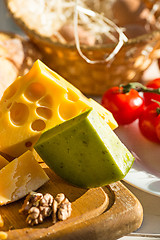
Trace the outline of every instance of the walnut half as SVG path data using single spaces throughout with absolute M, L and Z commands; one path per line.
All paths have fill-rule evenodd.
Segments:
M 52 215 L 52 219 L 54 225 L 58 220 L 63 221 L 70 217 L 72 209 L 71 204 L 68 199 L 67 199 L 63 193 L 57 194 L 55 198 L 50 194 L 48 193 L 44 194 L 35 192 L 31 192 L 26 198 L 20 210 L 19 209 L 19 213 L 26 215 L 27 215 L 26 222 L 28 224 L 32 226 L 42 223 L 46 217 L 48 217 Z

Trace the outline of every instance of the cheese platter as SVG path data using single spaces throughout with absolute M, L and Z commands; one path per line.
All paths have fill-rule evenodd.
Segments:
M 0 119 L 1 125 L 0 131 L 1 135 L 0 145 L 2 157 L 1 161 L 2 165 L 0 172 L 0 190 L 1 194 L 0 199 L 0 214 L 5 224 L 1 228 L 1 234 L 6 234 L 6 239 L 67 239 L 78 238 L 83 239 L 90 238 L 103 239 L 104 236 L 110 239 L 116 239 L 133 231 L 141 226 L 143 218 L 143 210 L 141 205 L 135 196 L 131 193 L 119 182 L 128 172 L 133 164 L 134 158 L 125 146 L 121 142 L 113 131 L 117 127 L 117 123 L 110 112 L 92 99 L 84 96 L 81 92 L 60 76 L 49 68 L 38 59 L 27 74 L 18 78 L 6 89 L 0 102 L 0 106 L 2 114 Z M 69 217 L 62 221 L 54 222 L 50 215 L 44 219 L 35 221 L 33 225 L 25 217 L 20 210 L 25 202 L 24 197 L 33 191 L 37 191 L 39 187 L 39 194 L 48 194 L 52 195 L 55 201 L 57 194 L 63 193 L 72 205 L 72 211 Z M 9 162 L 5 161 L 2 156 L 4 156 Z M 34 205 L 28 211 L 28 216 L 30 216 L 29 212 Z
M 8 157 L 9 162 L 1 158 L 2 168 L 0 171 L 0 190 L 1 194 L 0 199 L 0 211 L 4 224 L 1 228 L 2 233 L 7 234 L 7 239 L 66 239 L 78 238 L 83 239 L 96 237 L 96 239 L 103 239 L 104 236 L 110 239 L 116 239 L 133 231 L 141 226 L 143 218 L 143 210 L 141 205 L 137 198 L 124 187 L 117 179 L 122 179 L 130 169 L 134 159 L 132 155 L 112 131 L 116 126 L 116 122 L 111 114 L 96 102 L 85 97 L 76 89 L 41 63 L 37 61 L 28 74 L 23 77 L 23 81 L 19 78 L 6 90 L 1 100 L 1 109 L 3 113 L 0 120 L 3 126 L 7 124 L 6 129 L 1 129 L 4 135 L 3 140 L 8 136 L 8 131 L 12 133 L 10 139 L 1 142 L 2 155 L 6 157 L 11 154 L 13 158 Z M 24 197 L 32 191 L 36 191 L 38 187 L 40 194 L 50 194 L 54 197 L 63 192 L 72 205 L 72 211 L 71 216 L 63 221 L 54 222 L 50 216 L 41 222 L 31 225 L 20 211 L 23 205 Z M 47 90 L 43 91 L 44 82 L 38 85 L 38 80 L 42 79 L 43 75 L 43 81 L 50 81 L 51 87 L 56 86 L 61 96 L 62 92 L 65 97 L 55 98 L 53 109 L 51 98 L 46 98 L 47 94 Z M 69 113 L 75 114 L 70 105 L 64 109 L 65 114 L 61 110 L 59 115 L 56 116 L 56 103 L 59 107 L 64 103 L 68 102 L 72 105 L 77 105 L 80 112 L 77 116 L 73 117 L 66 115 Z M 53 129 L 51 124 L 48 131 L 42 132 L 41 125 L 38 124 L 33 126 L 35 119 L 34 115 L 46 123 L 45 128 L 49 122 L 56 125 Z M 48 109 L 48 105 L 52 109 L 54 120 L 59 121 L 59 124 L 45 115 L 43 111 L 38 112 L 37 109 L 42 108 Z M 58 175 L 53 171 L 56 164 L 56 158 L 60 164 L 60 171 Z M 65 183 L 65 174 L 71 173 L 71 177 Z M 58 136 L 55 148 L 54 146 L 53 136 Z M 48 161 L 47 165 L 43 161 L 48 154 Z M 43 154 L 44 158 L 40 157 L 35 150 Z M 93 149 L 94 144 L 98 144 L 98 148 Z M 36 74 L 36 78 L 35 87 L 33 81 Z M 66 158 L 62 166 L 62 158 Z M 98 149 L 99 157 L 95 156 Z M 51 151 L 57 151 L 57 156 Z M 48 166 L 53 163 L 53 169 Z M 87 139 L 84 133 L 84 129 L 87 134 Z M 63 103 L 58 103 L 59 98 Z M 91 104 L 93 104 L 94 112 L 91 107 Z M 64 152 L 67 158 L 63 157 Z M 38 70 L 34 70 L 36 65 Z M 78 126 L 78 130 L 73 127 Z M 38 151 L 43 147 L 43 151 Z M 84 151 L 83 158 L 81 152 Z M 63 168 L 68 170 L 63 172 Z M 90 109 L 85 110 L 86 106 Z M 61 81 L 63 84 L 59 87 Z M 64 114 L 66 118 L 62 119 Z M 82 140 L 80 137 L 82 133 Z

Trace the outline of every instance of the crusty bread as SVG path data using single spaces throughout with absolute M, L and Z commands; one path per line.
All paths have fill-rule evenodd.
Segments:
M 37 48 L 27 39 L 15 34 L 4 32 L 0 32 L 0 98 L 2 97 L 3 93 L 8 86 L 20 75 L 21 76 L 27 73 L 31 67 L 34 61 L 41 58 L 41 55 Z

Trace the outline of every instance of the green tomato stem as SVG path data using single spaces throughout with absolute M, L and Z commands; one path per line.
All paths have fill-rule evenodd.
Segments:
M 123 87 L 123 93 L 127 93 L 132 89 L 134 89 L 139 92 L 148 92 L 153 93 L 160 94 L 160 88 L 154 89 L 155 88 L 150 88 L 146 86 L 143 85 L 143 84 L 136 82 L 131 82 L 133 83 L 129 83 L 125 85 L 123 85 L 123 84 L 119 86 Z
M 159 106 L 156 110 L 156 111 L 159 116 L 160 112 L 160 110 Z
M 153 99 L 151 100 L 159 105 L 159 107 L 156 108 L 156 111 L 159 116 L 160 113 L 160 102 L 156 100 Z
M 148 92 L 153 93 L 160 94 L 160 88 L 154 89 L 155 88 L 150 88 L 146 86 L 143 85 L 143 84 L 136 82 L 131 82 L 133 83 L 129 83 L 125 85 L 121 84 L 123 85 L 119 85 L 124 89 L 122 90 L 124 94 L 129 92 L 132 89 L 134 89 L 139 92 Z M 157 103 L 158 105 L 159 103 L 159 107 L 156 108 L 156 111 L 159 116 L 160 112 L 160 102 L 156 101 L 157 100 L 152 100 L 152 101 Z

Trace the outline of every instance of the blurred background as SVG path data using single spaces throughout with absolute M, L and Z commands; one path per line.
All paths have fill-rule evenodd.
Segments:
M 53 34 L 49 39 L 45 39 L 46 36 L 35 31 L 34 33 L 30 31 L 29 24 L 27 30 L 32 39 L 37 45 L 43 53 L 43 61 L 51 68 L 57 72 L 62 76 L 69 81 L 78 88 L 85 94 L 90 95 L 96 95 L 101 96 L 105 90 L 113 85 L 118 85 L 123 82 L 125 83 L 129 81 L 137 81 L 141 80 L 146 81 L 160 76 L 160 71 L 158 65 L 157 60 L 153 61 L 151 66 L 141 75 L 141 69 L 145 68 L 146 63 L 141 60 L 146 58 L 142 53 L 147 46 L 154 48 L 155 44 L 153 46 L 152 43 L 147 43 L 145 38 L 140 44 L 138 41 L 128 45 L 128 47 L 122 47 L 122 51 L 117 54 L 113 62 L 109 63 L 110 67 L 106 64 L 88 64 L 79 54 L 74 44 L 70 49 L 70 43 L 66 42 L 58 44 L 59 45 L 55 44 L 55 40 Z M 12 19 L 10 15 L 7 10 L 3 0 L 0 0 L 0 31 L 7 31 L 17 33 L 22 36 L 26 36 L 24 32 L 17 25 Z M 84 49 L 84 54 L 90 59 L 102 59 L 105 55 L 107 55 L 111 52 L 111 48 L 107 46 L 103 48 L 91 47 L 86 45 Z M 126 57 L 129 53 L 132 57 Z M 139 65 L 139 60 L 143 62 Z M 39 36 L 42 39 L 39 42 Z M 16 19 L 16 14 L 13 13 Z M 139 0 L 136 1 L 135 5 Z M 29 3 L 25 3 L 27 7 L 27 4 Z M 46 22 L 45 16 L 44 18 Z M 25 12 L 25 6 L 24 9 Z
M 22 31 L 13 20 L 7 10 L 3 0 L 0 0 L 0 31 L 8 31 L 15 32 L 19 34 L 23 34 L 24 36 L 24 33 Z

